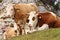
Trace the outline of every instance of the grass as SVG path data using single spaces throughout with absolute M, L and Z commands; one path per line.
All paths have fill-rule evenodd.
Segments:
M 36 32 L 29 34 L 25 35 L 21 35 L 17 37 L 12 38 L 9 40 L 60 40 L 60 28 L 54 28 L 56 29 L 52 29 L 41 31 Z

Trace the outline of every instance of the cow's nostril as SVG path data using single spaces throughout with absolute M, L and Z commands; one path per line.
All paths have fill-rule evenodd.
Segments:
M 30 24 L 29 27 L 31 31 L 32 26 Z
M 32 27 L 30 24 L 27 26 Z

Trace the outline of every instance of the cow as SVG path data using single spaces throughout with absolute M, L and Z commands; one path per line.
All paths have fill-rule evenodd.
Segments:
M 17 24 L 18 26 L 19 24 L 20 31 L 21 29 L 20 33 L 23 34 L 22 31 L 23 28 L 24 30 L 24 26 L 26 22 L 26 21 L 28 18 L 29 14 L 31 11 L 35 11 L 37 14 L 38 10 L 38 9 L 36 5 L 32 3 L 27 4 L 21 3 L 23 4 L 16 4 L 13 6 L 15 14 L 14 12 L 14 19 Z
M 26 22 L 25 27 L 25 31 L 27 35 L 27 33 L 31 33 L 35 31 L 36 31 L 35 26 L 36 28 L 38 20 L 37 16 L 38 14 L 34 11 L 33 11 L 29 13 L 29 16 Z
M 17 32 L 18 31 L 14 30 L 13 26 L 11 25 L 12 26 L 4 30 L 3 37 L 5 39 L 12 38 L 10 37 L 15 37 Z
M 10 25 L 6 25 L 6 28 L 3 28 L 3 39 L 6 39 L 17 36 L 19 35 L 19 30 L 18 32 L 17 26 L 15 22 L 12 23 L 8 24 Z M 7 28 L 7 26 L 8 26 L 8 27 Z
M 18 30 L 17 25 L 13 19 L 9 18 L 4 18 L 6 19 L 0 19 L 0 30 L 1 30 L 4 32 L 2 33 L 3 39 L 5 39 L 17 36 L 19 35 L 19 31 Z
M 37 29 L 42 30 L 49 28 L 59 28 L 60 26 L 60 17 L 59 17 L 55 14 L 52 12 L 46 12 L 42 13 L 38 13 L 38 26 L 39 28 Z

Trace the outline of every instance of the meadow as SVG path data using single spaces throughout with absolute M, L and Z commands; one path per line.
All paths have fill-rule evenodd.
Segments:
M 52 29 L 49 29 L 41 31 L 30 33 L 32 34 L 22 35 L 21 35 L 17 37 L 11 38 L 8 40 L 60 40 L 60 28 L 56 28 Z

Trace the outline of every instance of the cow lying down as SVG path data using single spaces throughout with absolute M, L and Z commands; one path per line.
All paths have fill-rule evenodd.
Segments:
M 60 17 L 59 17 L 55 14 L 52 12 L 47 12 L 43 13 L 38 13 L 38 26 L 39 26 L 38 30 L 43 30 L 49 28 L 60 28 Z

